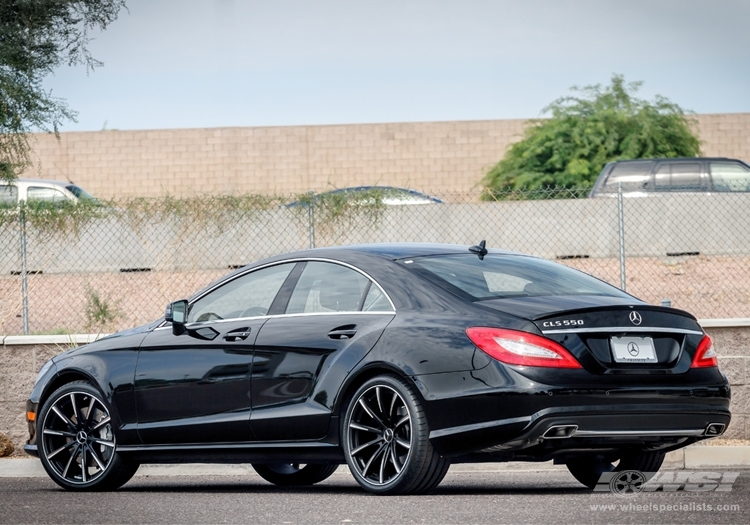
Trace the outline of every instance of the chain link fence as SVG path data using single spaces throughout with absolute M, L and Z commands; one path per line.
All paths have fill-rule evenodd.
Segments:
M 495 195 L 487 202 L 470 193 L 441 195 L 442 203 L 398 205 L 376 195 L 341 196 L 331 199 L 310 195 L 301 197 L 218 197 L 113 203 L 88 209 L 43 207 L 0 210 L 0 335 L 33 334 L 104 333 L 135 326 L 160 318 L 167 302 L 187 297 L 234 268 L 268 256 L 306 248 L 372 242 L 420 242 L 474 244 L 486 238 L 487 246 L 532 254 L 585 271 L 655 305 L 666 301 L 701 318 L 750 318 L 750 193 L 619 195 L 585 199 L 586 191 L 549 191 Z

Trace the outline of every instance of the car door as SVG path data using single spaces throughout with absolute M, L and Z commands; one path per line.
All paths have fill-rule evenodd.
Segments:
M 272 317 L 262 327 L 256 341 L 252 372 L 253 411 L 251 419 L 254 436 L 263 441 L 317 439 L 326 435 L 331 421 L 331 407 L 338 391 L 347 374 L 375 344 L 395 313 L 392 303 L 380 286 L 363 273 L 352 267 L 330 261 L 307 261 L 281 315 Z
M 655 191 L 667 192 L 702 191 L 706 191 L 705 177 L 703 176 L 701 163 L 696 161 L 690 162 L 673 162 L 663 162 L 659 165 L 654 174 L 654 187 Z
M 252 404 L 250 376 L 255 340 L 279 291 L 292 272 L 295 263 L 285 263 L 247 272 L 220 284 L 190 303 L 184 333 L 175 336 L 170 325 L 158 328 L 145 338 L 140 348 L 135 377 L 135 392 L 139 435 L 145 444 L 224 442 L 240 442 L 253 440 L 249 421 Z

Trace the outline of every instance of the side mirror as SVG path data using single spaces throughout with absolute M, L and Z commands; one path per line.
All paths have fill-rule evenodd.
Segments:
M 174 335 L 180 335 L 186 331 L 184 326 L 186 321 L 188 307 L 188 303 L 185 299 L 168 304 L 165 313 L 165 320 L 172 323 L 172 330 Z

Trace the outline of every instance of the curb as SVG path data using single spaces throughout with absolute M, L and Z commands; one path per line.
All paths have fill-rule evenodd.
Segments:
M 750 446 L 700 446 L 681 449 L 667 454 L 662 470 L 699 469 L 722 467 L 727 468 L 750 468 Z M 135 477 L 164 476 L 238 476 L 257 475 L 250 464 L 212 464 L 191 463 L 171 465 L 142 465 Z M 454 473 L 556 471 L 567 471 L 564 465 L 554 465 L 551 461 L 542 463 L 522 462 L 459 464 L 451 466 L 450 471 Z M 33 458 L 0 459 L 0 478 L 48 477 L 40 461 L 34 457 Z M 342 465 L 334 475 L 350 475 L 347 466 Z
M 188 463 L 184 464 L 143 464 L 134 477 L 149 477 L 164 476 L 168 477 L 181 476 L 258 476 L 250 464 L 217 464 Z M 489 472 L 504 472 L 508 471 L 519 472 L 566 470 L 563 465 L 554 465 L 550 462 L 540 463 L 518 462 L 501 463 L 460 464 L 451 466 L 450 471 L 454 473 Z M 0 459 L 0 478 L 19 478 L 48 477 L 39 460 L 35 458 Z M 341 465 L 334 475 L 350 475 L 347 465 Z

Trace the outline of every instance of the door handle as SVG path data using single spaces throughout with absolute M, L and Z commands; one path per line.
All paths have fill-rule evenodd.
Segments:
M 244 340 L 248 338 L 252 329 L 245 327 L 243 328 L 237 329 L 229 332 L 222 338 L 226 341 L 231 342 L 239 340 Z
M 347 325 L 336 328 L 332 330 L 328 333 L 328 337 L 334 339 L 348 339 L 354 336 L 357 332 L 356 325 Z

